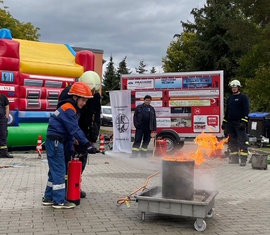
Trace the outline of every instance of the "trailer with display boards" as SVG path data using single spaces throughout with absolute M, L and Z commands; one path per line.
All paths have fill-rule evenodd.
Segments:
M 165 138 L 167 143 L 167 152 L 171 152 L 183 146 L 185 140 L 196 137 L 200 132 L 211 133 L 220 138 L 224 135 L 221 127 L 223 116 L 224 88 L 223 85 L 223 71 L 202 71 L 198 72 L 184 72 L 174 73 L 152 74 L 140 74 L 122 75 L 121 80 L 121 90 L 131 90 L 131 102 L 132 118 L 136 106 L 142 103 L 145 95 L 150 95 L 152 99 L 151 105 L 155 108 L 157 120 L 157 137 Z M 132 122 L 132 133 L 134 136 L 135 128 Z

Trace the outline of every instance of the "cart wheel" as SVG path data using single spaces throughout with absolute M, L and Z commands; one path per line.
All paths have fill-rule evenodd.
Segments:
M 214 209 L 213 208 L 207 213 L 206 217 L 208 218 L 212 218 L 214 214 Z
M 204 231 L 206 228 L 206 223 L 203 219 L 201 225 L 198 221 L 198 219 L 197 219 L 194 224 L 195 231 L 196 230 L 200 232 Z
M 141 216 L 141 220 L 144 221 L 145 221 L 145 212 L 142 212 Z

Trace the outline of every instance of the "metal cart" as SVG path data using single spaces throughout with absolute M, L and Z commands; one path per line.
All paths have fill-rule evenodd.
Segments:
M 210 218 L 214 215 L 213 209 L 215 196 L 218 194 L 218 191 L 195 190 L 193 200 L 189 200 L 169 199 L 162 197 L 162 188 L 159 186 L 152 188 L 145 192 L 144 192 L 137 196 L 138 210 L 142 212 L 141 217 L 142 221 L 146 220 L 145 219 L 145 212 L 173 215 L 196 218 L 194 225 L 195 229 L 200 232 L 206 230 L 206 223 L 204 219 L 206 217 Z

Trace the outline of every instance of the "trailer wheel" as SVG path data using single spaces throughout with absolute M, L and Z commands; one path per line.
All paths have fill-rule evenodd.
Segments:
M 199 232 L 203 232 L 206 228 L 206 223 L 203 219 L 201 223 L 198 222 L 198 219 L 197 219 L 194 224 L 195 231 L 196 230 Z
M 177 147 L 177 141 L 174 137 L 174 136 L 169 134 L 165 134 L 161 136 L 160 136 L 163 140 L 165 137 L 166 141 L 167 148 L 166 151 L 168 153 L 174 153 L 172 152 L 176 151 Z

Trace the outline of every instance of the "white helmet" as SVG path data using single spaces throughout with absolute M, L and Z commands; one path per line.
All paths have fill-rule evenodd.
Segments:
M 239 80 L 234 80 L 230 82 L 230 87 L 241 87 L 241 84 Z
M 78 81 L 81 82 L 83 82 L 87 84 L 90 88 L 90 90 L 94 90 L 92 89 L 99 90 L 101 87 L 101 83 L 99 75 L 96 72 L 92 71 L 87 71 L 85 72 L 84 72 L 81 76 Z

